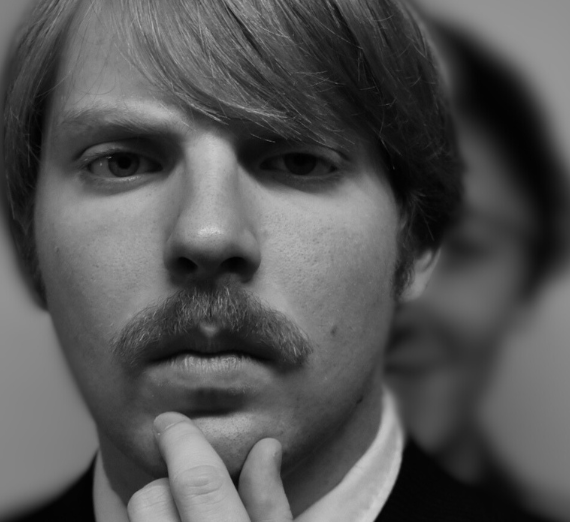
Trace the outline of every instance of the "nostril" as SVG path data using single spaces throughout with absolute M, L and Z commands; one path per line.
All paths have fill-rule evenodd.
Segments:
M 222 263 L 222 267 L 226 272 L 233 273 L 241 273 L 248 269 L 247 268 L 248 263 L 245 259 L 241 257 L 235 256 L 236 257 L 231 257 L 227 259 Z
M 215 271 L 222 271 L 228 273 L 241 273 L 248 270 L 248 263 L 243 257 L 235 256 L 225 260 L 216 267 Z M 200 269 L 200 265 L 187 257 L 181 256 L 176 259 L 173 267 L 175 271 L 181 274 L 196 274 Z M 211 268 L 213 266 L 207 265 Z
M 179 272 L 184 273 L 192 273 L 196 271 L 198 267 L 196 263 L 189 259 L 185 257 L 180 257 L 176 259 L 175 267 Z

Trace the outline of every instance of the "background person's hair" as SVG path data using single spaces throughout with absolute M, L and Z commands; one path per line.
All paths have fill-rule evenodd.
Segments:
M 520 191 L 527 203 L 536 231 L 528 240 L 529 268 L 526 291 L 532 293 L 554 268 L 562 267 L 568 253 L 567 209 L 570 202 L 570 190 L 564 165 L 552 142 L 543 112 L 525 77 L 505 58 L 485 47 L 478 39 L 462 29 L 430 19 L 430 28 L 449 62 L 451 99 L 453 109 L 459 120 L 465 120 L 467 125 L 475 125 L 483 130 L 500 155 L 500 160 L 505 164 L 504 175 Z
M 393 285 L 397 293 L 406 286 L 413 257 L 420 251 L 437 246 L 459 200 L 460 184 L 453 140 L 439 78 L 430 49 L 414 17 L 398 2 L 391 0 L 277 0 L 260 2 L 251 0 L 102 0 L 98 2 L 75 0 L 43 0 L 38 2 L 11 60 L 4 117 L 5 162 L 16 243 L 41 297 L 44 293 L 34 247 L 33 211 L 44 120 L 68 33 L 79 24 L 76 14 L 108 2 L 117 13 L 115 20 L 129 58 L 148 79 L 182 105 L 224 123 L 235 118 L 249 120 L 290 139 L 364 139 L 376 145 L 406 222 L 400 236 L 400 260 Z

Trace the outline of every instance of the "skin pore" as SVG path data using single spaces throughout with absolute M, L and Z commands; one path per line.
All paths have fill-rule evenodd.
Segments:
M 235 481 L 251 448 L 259 439 L 276 438 L 283 447 L 282 477 L 294 516 L 335 486 L 367 448 L 377 432 L 381 416 L 382 354 L 395 304 L 391 285 L 398 252 L 397 237 L 402 224 L 398 206 L 377 156 L 362 138 L 353 144 L 282 140 L 244 122 L 219 123 L 179 106 L 157 89 L 126 59 L 118 35 L 110 35 L 112 8 L 87 13 L 76 25 L 65 52 L 47 116 L 35 208 L 35 232 L 40 269 L 45 283 L 48 307 L 65 354 L 98 428 L 102 458 L 112 486 L 126 504 L 132 494 L 150 481 L 167 474 L 155 437 L 152 423 L 159 414 L 173 410 L 190 416 L 220 457 Z M 160 304 L 188 285 L 236 285 L 297 326 L 314 348 L 305 364 L 285 366 L 274 360 L 246 360 L 230 370 L 173 369 L 149 360 L 132 370 L 110 349 L 116 336 L 141 311 Z M 432 255 L 428 253 L 417 261 L 415 275 L 405 296 L 412 297 L 422 290 L 431 270 Z M 231 353 L 235 339 L 219 341 Z M 215 322 L 202 329 L 218 332 Z

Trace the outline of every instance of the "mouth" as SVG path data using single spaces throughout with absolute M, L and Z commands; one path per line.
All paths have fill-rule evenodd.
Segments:
M 146 348 L 144 369 L 137 374 L 141 381 L 148 407 L 154 406 L 157 412 L 172 409 L 176 411 L 184 411 L 193 415 L 216 414 L 242 409 L 256 400 L 263 390 L 270 388 L 276 376 L 281 373 L 279 355 L 275 348 L 248 341 L 234 334 L 211 327 L 206 328 L 200 327 L 190 331 L 179 337 L 164 339 L 155 345 Z
M 265 365 L 267 361 L 259 359 L 243 353 L 229 352 L 219 352 L 211 354 L 205 354 L 193 352 L 182 352 L 172 357 L 158 361 L 157 364 L 165 367 L 169 370 L 177 372 L 186 375 L 200 375 L 204 376 L 227 375 L 243 373 L 249 367 Z
M 278 362 L 281 356 L 274 347 L 257 343 L 229 332 L 222 330 L 211 324 L 203 324 L 182 336 L 165 340 L 157 345 L 150 348 L 149 360 L 150 364 L 159 364 L 167 362 L 177 363 L 192 362 L 199 365 L 201 360 L 204 367 L 216 363 L 228 366 L 247 361 L 269 364 Z

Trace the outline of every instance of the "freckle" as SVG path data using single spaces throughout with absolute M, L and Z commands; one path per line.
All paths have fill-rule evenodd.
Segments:
M 330 331 L 331 336 L 334 337 L 336 336 L 337 330 L 338 330 L 337 325 L 334 325 Z

